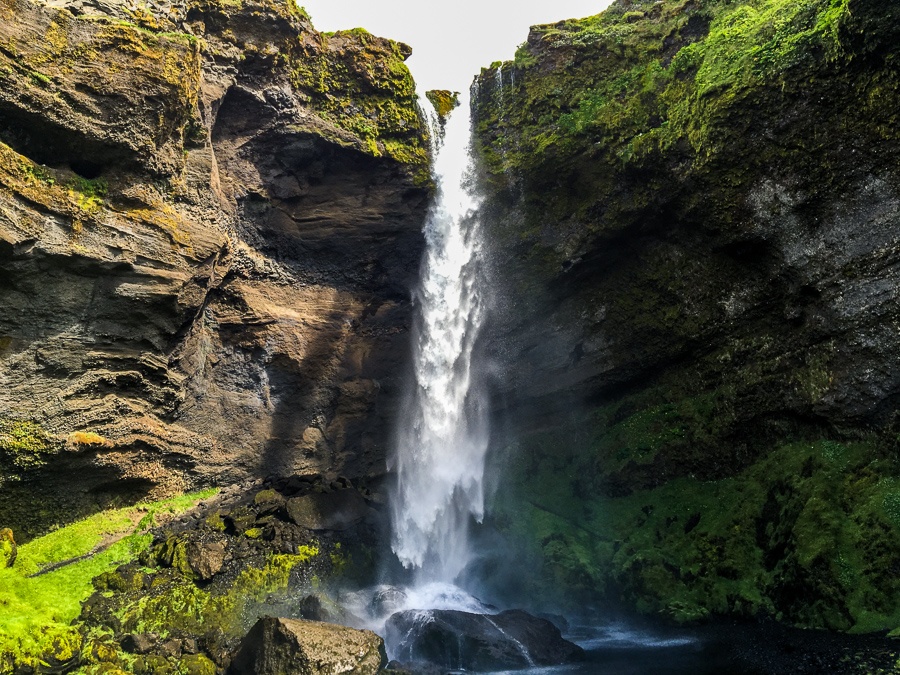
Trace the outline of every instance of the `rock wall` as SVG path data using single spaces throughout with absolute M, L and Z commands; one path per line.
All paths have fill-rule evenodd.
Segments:
M 897 8 L 865 0 L 619 1 L 600 16 L 534 28 L 514 61 L 484 71 L 476 84 L 475 117 L 486 182 L 497 301 L 487 350 L 502 376 L 495 384 L 499 424 L 494 459 L 498 482 L 491 526 L 532 561 L 528 578 L 490 578 L 507 594 L 625 608 L 686 621 L 717 615 L 770 616 L 799 625 L 862 632 L 900 626 L 900 585 L 896 580 L 900 534 L 897 446 L 899 320 L 897 308 L 900 195 L 898 108 Z
M 327 35 L 316 32 L 302 9 L 281 0 L 189 0 L 135 5 L 117 0 L 4 0 L 0 5 L 0 342 L 0 519 L 21 539 L 105 506 L 275 474 L 326 472 L 356 477 L 381 475 L 410 325 L 409 289 L 422 251 L 421 225 L 430 192 L 426 133 L 405 61 L 409 47 L 358 30 Z

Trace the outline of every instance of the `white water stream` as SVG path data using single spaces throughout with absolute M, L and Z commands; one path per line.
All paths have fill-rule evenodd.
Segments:
M 467 530 L 471 518 L 481 521 L 484 509 L 484 464 L 487 447 L 487 424 L 482 393 L 472 364 L 473 352 L 485 311 L 479 266 L 480 244 L 479 201 L 472 184 L 470 108 L 467 98 L 449 118 L 442 142 L 438 131 L 433 132 L 434 176 L 438 189 L 425 226 L 426 250 L 419 287 L 415 293 L 414 380 L 400 424 L 394 458 L 398 482 L 392 502 L 394 530 L 392 548 L 404 566 L 415 570 L 417 583 L 440 582 L 452 583 L 470 559 Z

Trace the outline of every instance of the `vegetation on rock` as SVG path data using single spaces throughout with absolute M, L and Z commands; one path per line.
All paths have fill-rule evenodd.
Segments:
M 426 92 L 426 96 L 438 115 L 439 119 L 443 121 L 460 105 L 459 96 L 459 92 L 452 92 L 448 90 L 430 90 Z
M 522 432 L 517 444 L 500 454 L 513 465 L 511 484 L 498 493 L 493 523 L 529 555 L 534 573 L 517 591 L 533 598 L 577 587 L 567 600 L 619 606 L 684 622 L 718 616 L 771 617 L 800 626 L 855 632 L 888 631 L 900 625 L 898 586 L 886 576 L 900 533 L 895 517 L 897 421 L 892 303 L 874 293 L 883 278 L 897 279 L 882 251 L 894 249 L 900 141 L 896 133 L 900 68 L 895 51 L 897 9 L 865 0 L 618 1 L 600 16 L 535 28 L 514 61 L 483 72 L 474 109 L 478 145 L 490 191 L 488 224 L 501 293 L 490 338 L 495 356 L 508 366 L 503 404 Z
M 406 45 L 374 36 L 362 28 L 319 35 L 318 41 L 303 42 L 296 53 L 291 55 L 293 85 L 308 94 L 313 106 L 330 121 L 362 139 L 368 152 L 376 156 L 386 155 L 419 170 L 427 170 L 428 160 L 427 149 L 420 132 L 421 125 L 414 82 L 405 62 L 412 50 Z
M 167 518 L 181 513 L 213 495 L 215 490 L 114 511 L 103 512 L 82 521 L 69 525 L 19 547 L 15 564 L 0 571 L 0 673 L 13 672 L 15 665 L 37 667 L 44 663 L 53 666 L 79 659 L 84 646 L 82 631 L 73 623 L 81 612 L 83 603 L 93 591 L 92 579 L 136 558 L 150 546 L 153 538 L 148 532 L 158 518 Z

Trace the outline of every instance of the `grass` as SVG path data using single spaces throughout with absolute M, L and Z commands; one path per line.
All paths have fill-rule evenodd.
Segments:
M 215 489 L 167 500 L 101 513 L 53 532 L 19 547 L 17 560 L 13 568 L 0 570 L 0 673 L 4 654 L 15 654 L 18 662 L 37 662 L 48 653 L 64 656 L 66 651 L 80 642 L 79 632 L 72 624 L 81 612 L 81 603 L 93 592 L 92 579 L 134 559 L 151 544 L 152 536 L 146 532 L 160 514 L 179 514 L 214 494 Z M 88 554 L 102 542 L 117 537 L 123 537 L 103 552 L 41 576 L 28 578 L 47 566 Z

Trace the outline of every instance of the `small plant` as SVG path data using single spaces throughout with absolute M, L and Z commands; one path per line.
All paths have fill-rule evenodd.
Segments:
M 68 445 L 75 447 L 86 447 L 91 448 L 108 447 L 112 447 L 112 442 L 100 435 L 92 432 L 86 432 L 78 431 L 70 434 L 67 440 Z
M 89 213 L 93 213 L 100 210 L 108 193 L 108 186 L 106 182 L 103 178 L 91 179 L 77 177 L 69 183 L 69 192 L 81 209 Z

